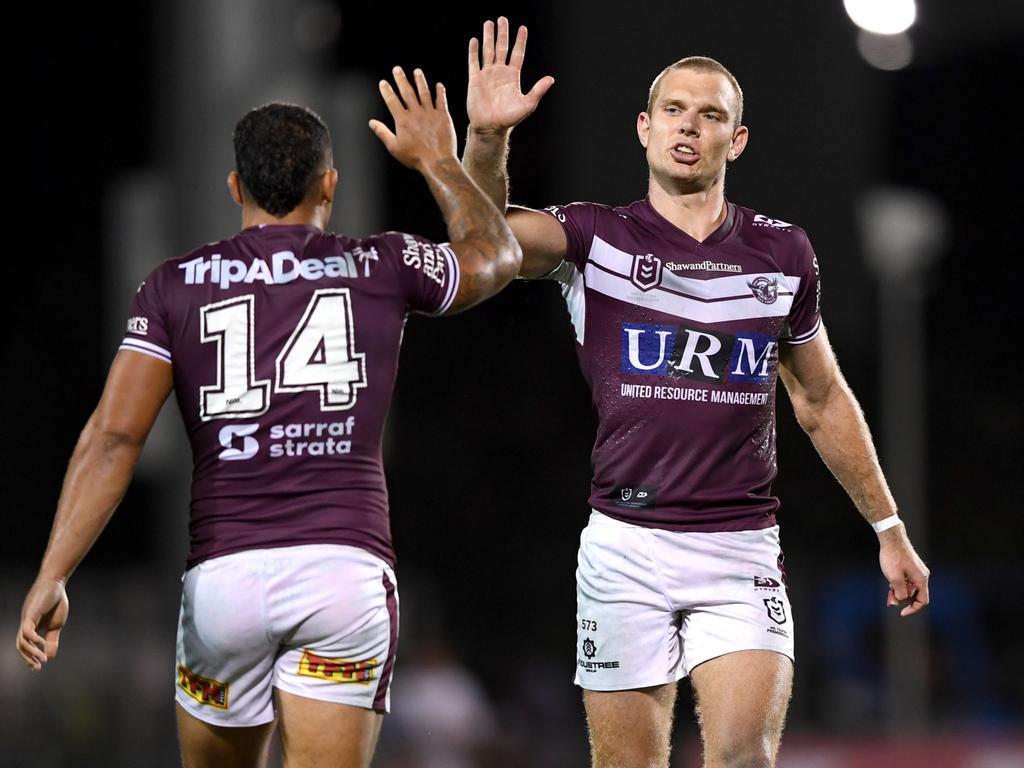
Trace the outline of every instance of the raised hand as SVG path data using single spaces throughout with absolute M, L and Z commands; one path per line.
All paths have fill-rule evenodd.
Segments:
M 469 43 L 469 76 L 467 94 L 467 110 L 471 130 L 482 132 L 497 132 L 509 130 L 528 116 L 537 108 L 540 100 L 554 82 L 554 77 L 546 76 L 537 81 L 525 95 L 522 91 L 520 78 L 527 40 L 526 26 L 519 27 L 511 53 L 509 49 L 509 25 L 506 17 L 499 17 L 495 36 L 495 24 L 488 20 L 483 24 L 482 47 L 474 36 Z
M 424 73 L 419 68 L 413 71 L 415 86 L 410 82 L 400 66 L 393 69 L 395 88 L 386 79 L 379 82 L 379 90 L 394 121 L 394 133 L 383 123 L 374 119 L 369 122 L 370 127 L 392 156 L 407 167 L 419 171 L 444 159 L 456 161 L 456 135 L 447 105 L 445 87 L 439 82 L 436 86 L 436 102 L 432 95 Z

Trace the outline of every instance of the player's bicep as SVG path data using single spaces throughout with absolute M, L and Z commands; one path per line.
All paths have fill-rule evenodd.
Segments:
M 172 365 L 167 362 L 151 355 L 123 348 L 115 357 L 110 369 L 100 402 L 93 416 L 91 426 L 102 434 L 112 436 L 129 443 L 140 444 L 145 440 L 173 386 Z
M 550 213 L 511 205 L 507 212 L 507 221 L 521 247 L 523 255 L 522 263 L 519 273 L 521 277 L 538 278 L 547 275 L 559 266 L 566 257 L 568 248 L 568 241 L 562 225 Z

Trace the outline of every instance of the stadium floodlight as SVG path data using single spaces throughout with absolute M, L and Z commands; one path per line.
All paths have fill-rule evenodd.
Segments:
M 910 37 L 905 33 L 889 35 L 881 35 L 860 30 L 858 34 L 857 44 L 859 52 L 866 62 L 877 69 L 893 71 L 907 67 L 913 59 L 913 46 Z
M 859 27 L 865 31 L 883 35 L 892 35 L 906 31 L 916 20 L 916 0 L 844 0 L 844 6 L 852 21 Z

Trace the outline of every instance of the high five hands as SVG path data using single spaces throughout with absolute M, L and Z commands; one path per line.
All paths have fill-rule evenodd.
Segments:
M 467 110 L 471 130 L 481 133 L 498 133 L 509 130 L 528 116 L 536 109 L 541 99 L 554 83 L 554 77 L 546 76 L 538 80 L 526 94 L 522 92 L 520 77 L 526 48 L 527 30 L 525 26 L 519 26 L 513 46 L 509 50 L 509 23 L 505 17 L 499 17 L 496 24 L 489 20 L 483 24 L 482 45 L 475 37 L 470 40 L 468 52 L 468 69 Z

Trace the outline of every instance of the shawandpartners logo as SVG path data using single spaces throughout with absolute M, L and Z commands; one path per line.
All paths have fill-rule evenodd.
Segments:
M 667 262 L 664 264 L 665 268 L 671 271 L 693 271 L 716 272 L 742 273 L 743 269 L 741 265 L 737 264 L 714 262 L 706 260 L 701 262 L 687 262 L 683 263 L 675 262 Z

